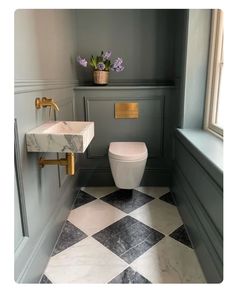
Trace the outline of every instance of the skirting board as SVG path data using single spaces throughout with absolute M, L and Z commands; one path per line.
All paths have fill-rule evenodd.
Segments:
M 109 169 L 80 169 L 79 172 L 78 181 L 78 185 L 81 186 L 115 186 L 111 172 Z M 141 186 L 169 186 L 170 184 L 170 170 L 166 169 L 146 169 L 143 178 L 141 182 Z
M 38 283 L 45 269 L 49 259 L 54 247 L 56 241 L 60 233 L 62 227 L 69 213 L 74 199 L 77 192 L 79 188 L 77 185 L 77 179 L 78 175 L 77 174 L 64 184 L 61 193 L 61 202 L 59 202 L 57 207 L 54 212 L 47 226 L 43 232 L 30 258 L 26 264 L 20 275 L 16 280 L 17 283 Z

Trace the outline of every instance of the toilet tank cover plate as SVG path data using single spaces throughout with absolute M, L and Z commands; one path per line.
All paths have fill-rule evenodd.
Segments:
M 109 148 L 109 156 L 114 159 L 118 160 L 129 161 L 133 161 L 137 160 L 138 161 L 146 159 L 148 155 L 146 144 L 143 142 L 111 142 Z

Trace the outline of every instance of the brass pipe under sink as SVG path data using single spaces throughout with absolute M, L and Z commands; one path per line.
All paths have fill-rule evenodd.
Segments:
M 56 159 L 49 159 L 49 160 L 42 157 L 40 157 L 39 161 L 39 165 L 42 169 L 45 165 L 55 165 L 66 166 L 66 173 L 69 175 L 73 176 L 75 173 L 75 157 L 74 153 L 66 153 L 66 158 Z

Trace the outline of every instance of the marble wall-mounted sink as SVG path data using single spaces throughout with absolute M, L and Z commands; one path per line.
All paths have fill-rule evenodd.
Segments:
M 30 131 L 26 133 L 27 152 L 53 152 L 76 153 L 84 153 L 91 141 L 94 136 L 94 122 L 76 121 L 49 121 Z

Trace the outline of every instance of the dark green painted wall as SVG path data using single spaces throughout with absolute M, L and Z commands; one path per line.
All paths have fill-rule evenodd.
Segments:
M 80 158 L 80 169 L 79 184 L 84 185 L 113 185 L 107 154 L 108 146 L 111 141 L 120 140 L 126 141 L 141 140 L 147 143 L 150 153 L 142 183 L 142 185 L 170 185 L 173 129 L 177 127 L 179 103 L 179 87 L 183 75 L 182 66 L 184 59 L 186 17 L 187 11 L 181 10 L 147 9 L 143 10 L 137 9 L 106 9 L 92 10 L 77 10 L 77 17 L 78 54 L 89 59 L 90 55 L 108 49 L 112 51 L 113 57 L 121 56 L 124 60 L 125 70 L 120 73 L 110 72 L 110 85 L 122 85 L 118 88 L 106 87 L 101 88 L 97 87 L 80 87 L 75 90 L 75 108 L 77 120 L 84 118 L 95 121 L 96 130 L 95 137 L 86 156 Z M 125 120 L 115 121 L 113 117 L 114 102 L 121 100 L 125 101 L 138 99 L 141 106 L 140 120 Z M 92 81 L 92 72 L 90 68 L 85 68 L 77 66 L 78 75 L 81 86 Z M 171 89 L 160 87 L 170 81 L 176 86 Z M 145 85 L 160 85 L 154 89 L 147 88 L 144 90 L 140 88 Z M 125 91 L 124 85 L 137 86 Z M 160 100 L 160 106 L 156 105 Z
M 177 63 L 175 53 L 176 41 L 176 32 L 178 29 L 179 18 L 182 10 L 146 9 L 97 9 L 91 9 L 89 10 L 77 10 L 77 32 L 78 40 L 77 53 L 89 59 L 91 54 L 99 54 L 101 50 L 106 50 L 111 49 L 113 57 L 123 57 L 126 70 L 120 73 L 111 72 L 111 81 L 131 82 L 136 81 L 143 83 L 143 81 L 168 80 L 175 80 L 175 64 Z M 86 69 L 78 66 L 78 77 L 81 84 L 92 79 L 90 69 Z

